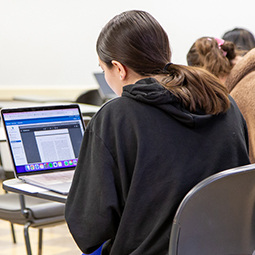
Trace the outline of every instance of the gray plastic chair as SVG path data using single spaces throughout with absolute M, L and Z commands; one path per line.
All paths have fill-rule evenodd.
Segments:
M 32 255 L 32 253 L 29 236 L 29 227 L 34 227 L 39 229 L 38 250 L 38 254 L 41 255 L 42 253 L 42 236 L 44 227 L 49 227 L 65 223 L 64 212 L 65 204 L 50 201 L 38 198 L 27 196 L 10 193 L 0 195 L 0 219 L 8 221 L 13 224 L 24 225 L 24 235 L 27 253 L 27 255 Z M 12 227 L 13 239 L 14 243 L 16 242 L 14 230 Z
M 98 90 L 99 89 L 94 89 L 86 91 L 85 92 L 78 96 L 77 100 L 76 98 L 76 103 L 80 103 L 89 104 L 93 105 L 100 106 L 104 103 L 104 99 L 101 96 Z
M 246 166 L 235 168 L 221 172 L 210 177 L 201 182 L 192 189 L 185 197 L 181 203 L 176 213 L 173 223 L 170 238 L 169 251 L 169 255 L 248 255 L 252 255 L 255 249 L 255 178 L 255 164 L 251 164 Z

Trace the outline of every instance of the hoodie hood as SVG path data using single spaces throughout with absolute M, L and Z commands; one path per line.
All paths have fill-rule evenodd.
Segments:
M 214 115 L 204 114 L 203 110 L 198 109 L 196 113 L 192 113 L 183 107 L 179 99 L 168 90 L 158 83 L 156 79 L 152 78 L 146 78 L 139 81 L 132 85 L 128 85 L 123 87 L 123 92 L 121 96 L 131 98 L 137 101 L 147 104 L 151 105 L 160 109 L 165 112 L 169 115 L 185 125 L 192 127 L 200 126 L 208 123 L 208 121 L 212 119 Z

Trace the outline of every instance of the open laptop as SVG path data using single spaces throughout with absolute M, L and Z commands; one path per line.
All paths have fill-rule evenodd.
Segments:
M 2 108 L 1 112 L 2 121 L 5 130 L 8 146 L 9 146 L 14 166 L 14 171 L 15 177 L 27 183 L 35 185 L 62 194 L 68 194 L 71 185 L 75 167 L 77 162 L 81 144 L 85 128 L 83 119 L 78 104 L 70 104 L 68 105 L 38 106 L 36 107 Z
M 107 83 L 105 79 L 104 74 L 103 72 L 96 72 L 95 74 L 94 72 L 94 77 L 95 77 L 99 85 L 99 92 L 102 98 L 108 100 L 117 97 L 117 96 Z

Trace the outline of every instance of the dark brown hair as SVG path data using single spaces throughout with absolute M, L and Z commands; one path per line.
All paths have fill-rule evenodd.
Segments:
M 97 52 L 100 59 L 110 67 L 112 66 L 111 61 L 113 60 L 117 60 L 121 63 L 129 67 L 137 73 L 143 75 L 149 75 L 159 73 L 163 69 L 165 65 L 171 58 L 171 53 L 168 39 L 165 35 L 166 33 L 157 21 L 152 16 L 145 12 L 141 11 L 128 11 L 116 16 L 110 21 L 106 25 L 101 32 L 97 41 Z
M 226 41 L 221 45 L 219 45 L 216 39 L 211 37 L 201 37 L 193 44 L 189 51 L 187 55 L 187 62 L 189 66 L 195 66 L 203 68 L 218 77 L 224 76 L 229 74 L 233 66 L 231 61 L 235 59 L 236 55 L 235 49 L 235 45 L 231 42 Z
M 108 22 L 102 30 L 98 38 L 96 47 L 99 58 L 110 68 L 112 67 L 112 60 L 116 60 L 130 68 L 137 73 L 143 76 L 153 76 L 157 74 L 164 74 L 165 76 L 161 84 L 174 94 L 183 104 L 187 108 L 192 112 L 197 110 L 197 106 L 209 114 L 217 114 L 226 111 L 230 106 L 227 90 L 224 87 L 212 74 L 201 69 L 193 68 L 185 66 L 170 64 L 168 68 L 164 68 L 171 60 L 171 52 L 168 37 L 166 33 L 156 19 L 146 12 L 133 10 L 121 13 Z
M 165 77 L 162 81 L 162 85 L 172 92 L 175 96 L 179 98 L 183 105 L 192 112 L 199 108 L 204 110 L 207 114 L 217 114 L 221 112 L 225 112 L 230 106 L 227 89 L 220 83 L 218 79 L 209 72 L 201 68 L 191 67 L 184 66 L 171 64 L 169 67 L 169 75 Z
M 225 32 L 222 38 L 225 40 L 233 42 L 236 46 L 237 50 L 244 54 L 241 55 L 243 55 L 253 48 L 255 48 L 255 40 L 254 36 L 251 32 L 246 29 L 242 28 L 233 28 L 235 29 Z

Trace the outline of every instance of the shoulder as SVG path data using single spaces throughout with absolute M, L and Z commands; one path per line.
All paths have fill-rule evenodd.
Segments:
M 94 115 L 94 117 L 98 117 L 107 114 L 108 112 L 115 113 L 113 112 L 118 112 L 126 108 L 126 105 L 129 105 L 134 103 L 132 99 L 126 97 L 122 97 L 122 96 L 110 100 L 106 102 L 106 103 L 102 105 L 98 112 Z
M 229 75 L 226 81 L 226 86 L 229 92 L 231 92 L 239 82 L 252 72 L 254 72 L 255 70 L 255 49 L 252 49 L 234 66 Z
M 117 97 L 105 103 L 99 110 L 92 118 L 89 123 L 89 124 L 86 129 L 94 130 L 98 128 L 105 128 L 110 127 L 112 128 L 118 126 L 118 122 L 120 126 L 123 119 L 127 119 L 134 111 L 131 111 L 131 107 L 132 109 L 136 103 L 135 100 L 129 99 L 131 98 L 121 97 Z

